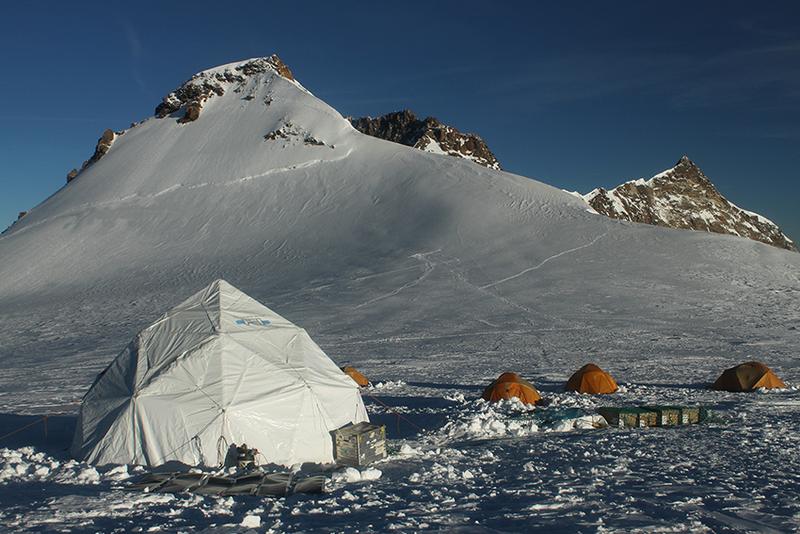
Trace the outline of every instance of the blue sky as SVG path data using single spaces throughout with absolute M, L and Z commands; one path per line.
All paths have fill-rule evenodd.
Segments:
M 152 114 L 161 97 L 198 70 L 249 57 L 279 54 L 306 87 L 345 115 L 376 115 L 406 107 L 483 136 L 507 170 L 580 192 L 658 173 L 687 153 L 734 203 L 772 218 L 792 237 L 800 241 L 800 4 L 796 2 L 747 3 L 743 2 L 365 2 L 217 2 L 16 2 L 3 4 L 0 28 L 0 222 L 3 227 L 63 185 L 66 173 L 89 157 L 103 128 L 121 129 Z

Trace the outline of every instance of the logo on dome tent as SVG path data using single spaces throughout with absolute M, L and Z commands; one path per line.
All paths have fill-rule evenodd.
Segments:
M 258 326 L 265 327 L 270 325 L 271 321 L 267 319 L 257 318 L 241 318 L 235 320 L 234 323 L 239 326 Z

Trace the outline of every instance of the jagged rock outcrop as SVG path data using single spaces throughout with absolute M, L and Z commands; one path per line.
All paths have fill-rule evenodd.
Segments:
M 16 220 L 12 222 L 9 226 L 0 232 L 0 234 L 4 234 L 13 228 L 22 218 L 26 216 L 28 212 L 26 211 L 20 211 Z
M 177 121 L 182 124 L 192 122 L 198 119 L 201 113 L 204 103 L 215 95 L 222 96 L 229 85 L 234 84 L 234 91 L 241 87 L 249 76 L 271 71 L 289 80 L 294 81 L 294 77 L 288 66 L 275 54 L 271 56 L 253 59 L 241 64 L 231 67 L 226 67 L 204 71 L 194 75 L 174 91 L 164 97 L 162 102 L 155 108 L 155 117 L 164 118 L 182 109 L 184 113 Z
M 647 181 L 642 179 L 627 182 L 610 190 L 598 188 L 583 196 L 594 210 L 601 214 L 618 219 L 668 227 L 737 235 L 789 250 L 797 250 L 796 245 L 775 223 L 760 215 L 742 209 L 728 201 L 716 188 L 704 173 L 687 156 L 683 156 L 674 167 L 656 175 Z
M 374 118 L 370 117 L 348 118 L 355 128 L 365 134 L 435 153 L 440 153 L 463 158 L 493 169 L 501 169 L 500 164 L 483 140 L 475 134 L 463 133 L 452 127 L 443 124 L 433 117 L 418 119 L 411 110 L 403 110 Z
M 94 154 L 90 158 L 84 165 L 85 167 L 98 161 L 107 153 L 114 141 L 117 135 L 112 129 L 106 129 L 97 143 Z
M 93 155 L 83 163 L 80 169 L 72 169 L 67 175 L 66 180 L 68 184 L 73 180 L 78 177 L 81 172 L 89 166 L 100 160 L 108 151 L 110 149 L 116 138 L 124 132 L 115 132 L 110 129 L 106 129 L 98 140 Z

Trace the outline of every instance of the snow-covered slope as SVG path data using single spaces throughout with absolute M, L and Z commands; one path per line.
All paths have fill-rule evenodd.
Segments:
M 683 156 L 675 166 L 646 180 L 629 181 L 610 190 L 598 188 L 585 195 L 585 199 L 597 212 L 613 218 L 674 228 L 697 230 L 741 236 L 790 250 L 797 250 L 793 241 L 774 223 L 761 215 L 741 209 L 726 199 L 697 166 L 687 156 Z
M 796 356 L 800 340 L 800 254 L 734 236 L 680 231 L 598 217 L 581 199 L 537 181 L 364 135 L 266 59 L 229 64 L 203 73 L 188 83 L 215 85 L 207 94 L 183 87 L 164 118 L 149 118 L 115 137 L 108 150 L 67 185 L 31 211 L 0 239 L 0 408 L 15 423 L 25 413 L 75 412 L 76 404 L 99 372 L 137 331 L 215 278 L 224 278 L 300 326 L 339 364 L 353 363 L 373 379 L 405 382 L 377 392 L 426 425 L 484 409 L 469 400 L 503 370 L 518 371 L 552 397 L 569 374 L 591 359 L 653 402 L 687 400 L 731 407 L 731 397 L 695 389 L 730 364 L 755 357 L 765 360 L 790 386 L 800 380 Z M 338 489 L 330 510 L 349 509 L 341 521 L 372 521 L 378 531 L 393 521 L 402 529 L 451 528 L 494 517 L 512 531 L 522 528 L 543 509 L 528 508 L 527 494 L 549 495 L 536 506 L 576 506 L 575 510 L 627 530 L 662 525 L 668 511 L 685 520 L 682 507 L 652 505 L 652 464 L 670 454 L 688 455 L 678 437 L 663 441 L 654 433 L 637 438 L 653 460 L 645 465 L 623 461 L 637 453 L 622 434 L 608 434 L 626 476 L 580 503 L 558 504 L 562 489 L 592 482 L 569 473 L 590 471 L 585 459 L 610 455 L 595 434 L 575 440 L 537 438 L 535 452 L 549 451 L 545 463 L 528 466 L 532 450 L 527 441 L 497 442 L 463 448 L 451 441 L 443 459 L 436 433 L 418 456 L 394 456 L 376 493 Z M 719 437 L 728 430 L 704 431 L 691 431 L 701 462 L 723 461 L 713 488 L 741 485 L 736 458 L 742 448 Z M 772 463 L 768 452 L 784 438 L 779 431 L 759 441 L 760 430 L 748 425 L 750 439 L 760 447 L 752 473 L 782 473 L 799 461 L 796 453 Z M 280 509 L 284 530 L 318 528 L 311 501 L 295 516 L 290 507 Z M 18 501 L 22 524 L 50 516 L 48 501 Z M 800 512 L 781 491 L 773 508 L 782 529 Z M 780 412 L 780 425 L 800 422 L 797 394 L 788 392 Z M 663 471 L 694 500 L 694 483 L 666 469 L 676 463 L 665 460 Z M 744 424 L 779 423 L 754 403 Z M 176 529 L 153 502 L 147 525 Z M 393 438 L 396 420 L 372 402 L 370 415 L 389 424 Z M 700 514 L 693 518 L 712 526 L 719 516 Z M 89 503 L 105 498 L 80 488 Z M 798 483 L 793 478 L 783 484 L 788 496 Z M 119 494 L 103 486 L 116 507 Z M 644 397 L 634 394 L 617 402 L 637 402 Z M 204 510 L 218 506 L 197 496 Z M 81 506 L 77 499 L 51 506 Z M 569 402 L 594 404 L 567 394 Z M 344 505 L 354 495 L 360 507 Z

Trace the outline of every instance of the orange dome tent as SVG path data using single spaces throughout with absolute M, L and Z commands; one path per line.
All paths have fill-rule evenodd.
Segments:
M 369 381 L 365 375 L 364 375 L 352 366 L 346 366 L 341 368 L 342 371 L 353 379 L 360 387 L 364 387 L 369 385 Z
M 604 394 L 613 393 L 618 390 L 618 385 L 612 376 L 595 364 L 590 363 L 583 366 L 570 377 L 565 387 L 566 391 L 574 391 L 582 393 L 595 394 Z
M 485 389 L 481 397 L 490 402 L 496 402 L 503 399 L 517 398 L 525 404 L 534 404 L 541 399 L 541 395 L 531 383 L 521 378 L 518 374 L 511 372 L 506 372 L 502 374 Z
M 733 367 L 724 371 L 712 386 L 712 389 L 735 392 L 753 391 L 759 388 L 787 388 L 786 384 L 767 366 L 761 362 L 751 361 Z

